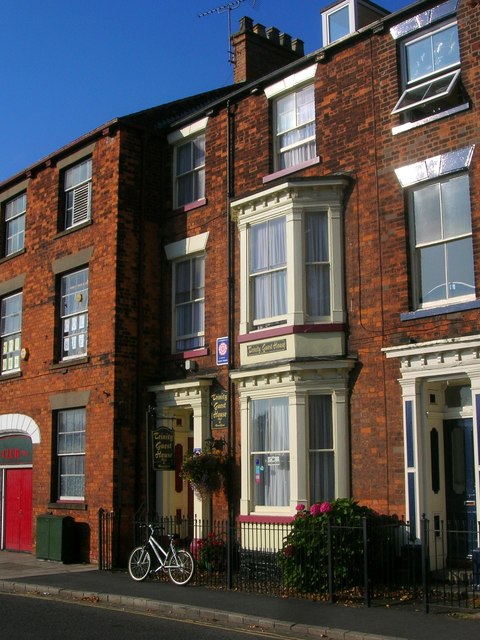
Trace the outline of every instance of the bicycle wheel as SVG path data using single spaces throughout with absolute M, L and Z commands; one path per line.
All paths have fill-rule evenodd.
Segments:
M 171 556 L 169 562 L 168 571 L 170 579 L 177 585 L 186 585 L 191 579 L 193 575 L 195 566 L 194 564 L 194 560 L 190 553 L 184 550 L 180 550 L 176 552 L 176 556 Z
M 150 555 L 147 549 L 143 546 L 138 546 L 131 553 L 128 562 L 128 571 L 131 578 L 136 581 L 142 581 L 150 574 L 151 560 Z

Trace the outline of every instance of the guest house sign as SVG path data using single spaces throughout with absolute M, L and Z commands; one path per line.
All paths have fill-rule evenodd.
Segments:
M 166 427 L 162 427 L 152 430 L 152 461 L 153 469 L 157 471 L 166 471 L 175 469 L 174 442 L 175 442 L 174 431 Z

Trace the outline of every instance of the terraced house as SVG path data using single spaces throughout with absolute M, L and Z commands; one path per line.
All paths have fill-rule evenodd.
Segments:
M 442 523 L 462 521 L 471 533 L 458 553 L 467 558 L 476 547 L 480 478 L 480 349 L 479 318 L 480 231 L 478 150 L 479 10 L 476 0 L 421 1 L 392 14 L 366 0 L 347 0 L 322 9 L 323 45 L 305 56 L 301 40 L 243 17 L 233 37 L 235 84 L 108 122 L 0 185 L 3 257 L 0 266 L 2 364 L 0 414 L 1 547 L 35 550 L 37 517 L 47 512 L 74 518 L 84 556 L 92 560 L 98 555 L 96 522 L 99 507 L 121 514 L 121 539 L 129 548 L 131 520 L 139 509 L 177 517 L 234 518 L 242 522 L 289 522 L 297 505 L 350 496 L 382 513 L 404 515 L 416 536 L 423 513 L 442 537 Z M 180 472 L 185 453 L 202 448 L 209 437 L 226 442 L 234 461 L 229 491 L 204 500 L 193 494 Z M 155 464 L 153 437 L 168 435 L 171 449 L 167 464 Z

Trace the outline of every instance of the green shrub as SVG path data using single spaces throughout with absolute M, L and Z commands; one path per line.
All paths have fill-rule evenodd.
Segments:
M 364 551 L 363 536 L 363 518 L 367 518 L 368 525 L 378 524 L 393 520 L 384 516 L 380 516 L 370 509 L 350 499 L 339 499 L 332 502 L 315 503 L 308 511 L 303 505 L 297 505 L 297 513 L 294 519 L 290 533 L 285 537 L 283 547 L 279 554 L 279 563 L 282 568 L 285 582 L 288 587 L 302 592 L 319 593 L 328 592 L 328 526 L 330 525 L 332 556 L 334 579 L 336 587 L 348 588 L 362 584 Z

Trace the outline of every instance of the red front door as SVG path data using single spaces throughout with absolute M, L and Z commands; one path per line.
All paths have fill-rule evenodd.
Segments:
M 6 471 L 5 486 L 5 549 L 19 551 L 31 551 L 32 545 L 32 469 L 10 469 Z

